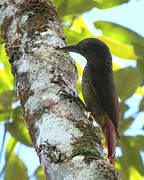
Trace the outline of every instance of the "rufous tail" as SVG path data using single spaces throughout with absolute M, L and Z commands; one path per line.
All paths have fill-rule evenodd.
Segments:
M 106 140 L 105 145 L 106 150 L 107 148 L 107 158 L 110 162 L 111 164 L 115 164 L 115 160 L 116 148 L 116 135 L 114 126 L 111 120 L 107 117 L 106 118 L 106 123 L 104 127 L 102 127 L 102 130 Z

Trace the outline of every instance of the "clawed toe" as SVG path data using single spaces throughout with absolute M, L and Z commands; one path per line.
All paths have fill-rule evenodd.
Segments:
M 85 105 L 81 100 L 79 97 L 79 95 L 78 97 L 74 91 L 72 91 L 72 94 L 69 93 L 65 90 L 62 89 L 58 91 L 58 96 L 59 94 L 62 98 L 63 96 L 63 99 L 72 99 L 70 100 L 74 101 L 79 105 L 85 109 Z
M 68 99 L 66 98 L 73 100 L 75 99 L 75 93 L 71 94 L 66 91 L 62 89 L 60 90 L 59 90 L 57 94 L 64 98 L 64 99 Z

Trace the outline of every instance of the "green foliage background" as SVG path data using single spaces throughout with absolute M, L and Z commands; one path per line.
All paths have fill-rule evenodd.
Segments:
M 53 1 L 57 8 L 61 19 L 64 23 L 63 27 L 67 40 L 68 44 L 74 44 L 83 39 L 89 37 L 95 37 L 105 42 L 110 48 L 112 54 L 118 57 L 126 59 L 134 59 L 137 63 L 136 68 L 129 67 L 123 68 L 114 63 L 113 66 L 115 81 L 121 101 L 120 105 L 121 107 L 121 117 L 120 134 L 121 138 L 118 145 L 122 150 L 122 156 L 116 159 L 116 168 L 118 169 L 123 180 L 142 180 L 142 176 L 144 175 L 144 166 L 140 155 L 140 151 L 144 151 L 144 140 L 143 136 L 125 136 L 124 133 L 136 119 L 132 116 L 124 120 L 124 113 L 130 108 L 125 103 L 127 99 L 131 97 L 134 94 L 141 94 L 143 97 L 139 105 L 139 112 L 144 111 L 144 92 L 142 88 L 144 84 L 144 38 L 131 30 L 114 23 L 105 21 L 98 21 L 94 22 L 95 28 L 101 30 L 103 34 L 100 36 L 95 36 L 90 32 L 81 15 L 85 12 L 90 10 L 95 7 L 102 9 L 111 8 L 127 2 L 129 0 L 75 0 L 53 0 Z M 0 116 L 1 125 L 5 127 L 5 132 L 1 146 L 2 148 L 5 141 L 5 136 L 8 131 L 11 135 L 7 144 L 7 149 L 5 153 L 5 157 L 6 161 L 0 175 L 4 175 L 4 179 L 11 179 L 12 176 L 15 179 L 30 179 L 27 175 L 27 168 L 23 162 L 14 152 L 15 146 L 19 142 L 28 146 L 32 146 L 27 130 L 24 123 L 20 107 L 14 105 L 18 100 L 16 95 L 14 82 L 13 78 L 5 51 L 4 44 L 0 43 Z M 42 169 L 38 168 L 33 175 L 39 180 L 44 178 Z M 81 91 L 80 79 L 77 84 L 77 88 L 80 96 L 82 98 Z M 82 76 L 82 68 L 78 63 L 79 76 Z M 0 42 L 3 42 L 1 37 L 0 37 Z

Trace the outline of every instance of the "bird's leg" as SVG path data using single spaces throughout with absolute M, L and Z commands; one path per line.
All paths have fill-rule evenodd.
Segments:
M 105 145 L 106 150 L 107 148 L 107 157 L 106 157 L 110 162 L 111 164 L 115 164 L 115 160 L 116 148 L 116 138 L 114 125 L 113 125 L 111 120 L 110 120 L 108 116 L 106 118 L 106 124 L 103 128 L 102 126 L 102 130 L 106 140 Z
M 83 103 L 79 97 L 79 95 L 78 97 L 74 91 L 72 91 L 72 94 L 67 92 L 68 91 L 66 91 L 62 89 L 58 91 L 58 95 L 59 93 L 61 97 L 62 96 L 64 99 L 68 99 L 67 98 L 72 100 L 73 101 L 74 101 L 83 108 L 86 109 L 86 107 L 84 103 Z

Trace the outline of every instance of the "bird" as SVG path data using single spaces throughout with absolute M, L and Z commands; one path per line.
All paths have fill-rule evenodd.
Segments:
M 112 56 L 109 47 L 102 41 L 96 38 L 88 38 L 81 41 L 74 45 L 58 48 L 61 50 L 78 53 L 87 59 L 87 63 L 83 71 L 82 80 L 82 94 L 85 102 L 86 108 L 91 114 L 100 127 L 102 131 L 105 138 L 105 147 L 107 150 L 107 154 L 106 158 L 108 159 L 111 164 L 115 164 L 116 146 L 116 142 L 119 138 L 120 114 L 120 107 L 116 87 L 114 83 L 112 65 Z

